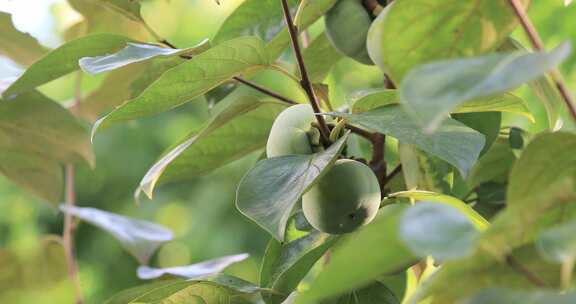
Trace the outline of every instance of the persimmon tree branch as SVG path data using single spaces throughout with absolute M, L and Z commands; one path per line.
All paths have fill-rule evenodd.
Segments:
M 325 142 L 329 142 L 329 134 L 330 132 L 323 117 L 310 80 L 306 69 L 303 56 L 300 47 L 298 39 L 298 31 L 293 21 L 287 0 L 280 0 L 282 5 L 283 13 L 290 37 L 293 51 L 299 68 L 301 80 L 300 83 L 305 92 L 310 103 L 316 115 L 321 135 Z
M 508 0 L 528 37 L 534 50 L 541 51 L 545 50 L 543 42 L 534 26 L 528 16 L 522 4 L 517 0 Z M 564 102 L 568 108 L 574 120 L 576 120 L 576 104 L 569 92 L 561 74 L 558 69 L 554 69 L 549 74 L 553 81 Z
M 83 295 L 80 281 L 78 273 L 78 267 L 75 252 L 74 236 L 75 226 L 74 219 L 71 213 L 64 213 L 63 238 L 63 244 L 68 271 L 68 274 L 74 287 L 75 297 L 75 303 L 80 304 L 84 303 Z M 65 166 L 65 203 L 67 207 L 74 207 L 76 202 L 75 181 L 75 167 L 72 163 Z M 78 107 L 80 103 L 81 95 L 82 72 L 78 71 L 75 82 L 75 94 L 74 101 L 70 109 L 73 114 L 77 114 Z

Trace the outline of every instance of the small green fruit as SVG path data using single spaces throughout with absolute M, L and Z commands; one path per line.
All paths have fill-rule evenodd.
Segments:
M 311 106 L 306 104 L 298 104 L 290 107 L 281 112 L 274 122 L 270 132 L 266 147 L 266 153 L 269 158 L 279 156 L 299 154 L 312 154 L 314 151 L 309 138 L 312 133 L 312 129 L 311 125 L 315 118 L 313 110 Z
M 326 33 L 333 46 L 341 53 L 361 63 L 369 65 L 373 65 L 373 63 L 368 55 L 367 46 L 366 47 L 368 31 L 372 22 L 371 14 L 365 9 L 360 0 L 338 0 L 336 4 L 326 13 L 325 17 Z
M 395 2 L 393 2 L 387 6 L 383 10 L 374 21 L 370 27 L 367 36 L 367 51 L 372 61 L 381 69 L 387 73 L 387 70 L 383 63 L 382 59 L 381 48 L 383 42 L 382 39 L 382 34 L 384 30 L 384 23 L 388 13 Z
M 351 232 L 373 220 L 379 208 L 381 197 L 380 187 L 377 178 L 369 167 L 357 161 L 351 160 L 338 160 L 318 182 L 307 192 L 302 196 L 302 206 L 305 217 L 313 227 L 323 232 L 334 234 L 339 234 Z

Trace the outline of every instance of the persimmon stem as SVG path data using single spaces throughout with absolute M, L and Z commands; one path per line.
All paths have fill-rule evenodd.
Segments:
M 73 216 L 68 213 L 64 213 L 63 238 L 63 244 L 68 271 L 68 274 L 73 285 L 75 294 L 75 303 L 80 304 L 84 303 L 83 295 L 80 281 L 78 273 L 78 267 L 75 252 L 74 237 L 75 225 Z M 65 166 L 65 203 L 67 207 L 74 207 L 76 202 L 75 183 L 75 167 L 72 163 Z M 77 73 L 75 87 L 75 96 L 74 101 L 70 110 L 73 114 L 77 114 L 78 107 L 80 103 L 81 95 L 81 90 L 82 72 L 78 71 Z
M 298 103 L 279 94 L 271 90 L 248 80 L 235 76 L 233 79 L 260 92 L 267 95 L 277 99 L 283 102 L 293 105 L 298 104 Z
M 329 136 L 330 132 L 323 117 L 310 80 L 306 69 L 303 56 L 300 47 L 298 39 L 298 31 L 293 21 L 287 0 L 280 0 L 282 5 L 283 13 L 290 37 L 293 51 L 299 68 L 301 81 L 300 83 L 305 92 L 310 103 L 316 115 L 315 116 L 318 122 L 321 135 L 325 142 L 329 142 Z
M 535 286 L 541 288 L 546 287 L 547 284 L 539 277 L 534 273 L 528 269 L 518 261 L 512 256 L 507 256 L 506 259 L 506 264 L 513 269 L 518 273 L 525 277 L 527 280 Z
M 543 42 L 534 26 L 528 16 L 522 4 L 517 0 L 508 0 L 530 41 L 534 50 L 541 51 L 545 50 Z M 576 104 L 569 92 L 561 74 L 558 69 L 553 69 L 549 74 L 564 102 L 568 108 L 574 120 L 576 120 Z

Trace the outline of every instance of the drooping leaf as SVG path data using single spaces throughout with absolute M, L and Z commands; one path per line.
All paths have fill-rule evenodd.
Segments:
M 539 234 L 536 240 L 536 244 L 537 248 L 544 258 L 545 258 L 549 261 L 559 263 L 570 263 L 576 259 L 576 236 L 574 232 L 576 229 L 576 221 L 573 220 L 548 229 Z
M 480 57 L 439 61 L 422 65 L 413 69 L 407 74 L 400 87 L 400 93 L 401 99 L 408 113 L 426 130 L 430 132 L 436 129 L 451 110 L 466 101 L 501 93 L 515 88 L 524 83 L 538 79 L 554 68 L 567 58 L 571 51 L 570 43 L 566 43 L 549 52 L 526 53 L 522 52 L 490 54 Z
M 35 38 L 26 33 L 19 32 L 13 25 L 11 15 L 0 11 L 0 27 L 2 30 L 0 33 L 0 54 L 9 58 L 20 64 L 27 66 L 31 64 L 46 53 L 47 49 L 40 45 Z
M 105 304 L 141 304 L 145 303 L 149 304 L 162 303 L 190 303 L 184 301 L 192 301 L 191 303 L 206 304 L 249 304 L 254 294 L 264 291 L 257 286 L 241 279 L 231 276 L 220 274 L 214 276 L 210 276 L 192 280 L 177 280 L 161 281 L 140 286 L 125 290 L 114 296 L 105 302 Z
M 479 112 L 477 113 L 463 113 L 453 114 L 452 118 L 477 131 L 484 135 L 486 142 L 482 151 L 481 150 L 481 155 L 485 154 L 491 147 L 499 135 L 501 126 L 502 118 L 502 114 L 499 112 Z
M 237 74 L 258 70 L 267 67 L 270 62 L 269 57 L 264 48 L 264 44 L 260 39 L 253 37 L 244 37 L 224 42 L 197 56 L 167 71 L 137 97 L 127 101 L 108 115 L 100 119 L 93 128 L 93 133 L 113 123 L 135 119 L 140 117 L 154 114 L 171 109 L 189 101 L 194 98 L 227 81 Z
M 527 117 L 530 121 L 534 121 L 534 118 L 523 99 L 510 93 L 506 93 L 498 95 L 480 98 L 465 102 L 450 112 L 455 113 L 495 112 L 505 112 L 520 115 Z M 368 111 L 381 106 L 400 103 L 400 98 L 397 90 L 380 90 L 370 91 L 355 97 L 355 101 L 352 108 L 352 113 L 359 113 Z
M 92 75 L 120 68 L 130 64 L 145 61 L 153 58 L 162 56 L 193 55 L 200 53 L 211 47 L 207 39 L 193 47 L 184 49 L 172 49 L 149 44 L 135 43 L 128 43 L 126 47 L 118 52 L 113 54 L 91 57 L 85 57 L 80 59 L 79 62 L 80 67 L 86 72 Z
M 405 206 L 396 204 L 383 207 L 373 222 L 342 240 L 332 252 L 330 263 L 326 264 L 319 276 L 311 284 L 309 290 L 305 291 L 296 298 L 296 303 L 300 304 L 313 303 L 318 303 L 322 300 L 330 298 L 365 285 L 385 274 L 395 273 L 413 264 L 417 260 L 399 238 L 399 233 L 398 229 L 400 220 L 406 209 Z
M 369 38 L 369 49 L 371 56 L 391 77 L 395 83 L 400 84 L 408 71 L 420 64 L 446 58 L 477 56 L 495 50 L 509 35 L 514 29 L 517 24 L 517 19 L 509 3 L 505 0 L 483 1 L 415 0 L 399 0 L 388 6 L 386 11 L 379 15 L 373 24 Z M 524 0 L 522 4 L 527 5 L 530 1 Z
M 513 303 L 536 304 L 540 303 L 553 304 L 570 304 L 576 302 L 576 294 L 572 293 L 559 293 L 551 291 L 532 291 L 497 288 L 491 288 L 482 291 L 463 303 L 468 304 L 483 304 L 487 303 L 494 304 L 508 304 Z
M 273 238 L 269 241 L 260 272 L 260 284 L 284 295 L 285 296 L 294 291 L 300 282 L 308 273 L 314 264 L 334 245 L 338 238 L 317 231 L 313 231 L 305 236 L 284 244 Z M 275 300 L 281 296 L 270 294 Z
M 378 132 L 389 135 L 398 139 L 401 143 L 412 144 L 424 151 L 440 158 L 456 167 L 464 177 L 477 159 L 485 143 L 484 136 L 476 131 L 454 120 L 450 119 L 444 121 L 438 131 L 433 134 L 425 134 L 398 105 L 388 105 L 358 114 L 334 113 L 335 116 L 342 117 L 352 124 L 374 132 Z
M 239 5 L 226 19 L 218 31 L 214 39 L 216 44 L 242 36 L 257 36 L 265 41 L 269 41 L 279 33 L 285 25 L 280 1 L 270 0 L 246 0 Z M 289 0 L 289 4 L 292 8 L 296 7 L 298 1 L 293 0 Z
M 237 190 L 236 205 L 239 211 L 259 225 L 278 240 L 283 241 L 287 222 L 297 202 L 304 193 L 335 161 L 343 148 L 348 136 L 346 135 L 330 146 L 327 150 L 310 155 L 292 155 L 272 158 L 259 161 L 241 180 Z
M 479 234 L 477 229 L 466 216 L 457 209 L 444 204 L 433 202 L 419 202 L 413 207 L 407 210 L 402 217 L 399 229 L 401 238 L 411 250 L 414 254 L 423 258 L 430 255 L 435 259 L 442 261 L 461 258 L 465 257 L 473 253 L 475 241 L 477 240 Z
M 8 97 L 26 92 L 76 70 L 79 68 L 78 62 L 82 57 L 97 56 L 115 52 L 123 48 L 130 39 L 126 37 L 110 34 L 95 34 L 71 41 L 55 49 L 34 63 L 3 93 L 3 96 Z
M 300 1 L 298 20 L 295 20 L 298 30 L 301 32 L 307 29 L 311 25 L 319 19 L 335 4 L 337 0 L 316 0 L 314 1 Z M 271 57 L 272 58 L 276 58 L 290 45 L 290 37 L 287 29 L 285 26 L 282 31 L 281 31 L 268 43 L 267 48 Z M 297 14 L 292 14 L 295 19 Z
M 60 105 L 36 91 L 32 91 L 18 96 L 9 100 L 0 100 L 0 149 L 16 150 L 38 155 L 34 159 L 44 158 L 64 163 L 85 160 L 89 165 L 94 165 L 94 157 L 89 137 L 88 131 L 77 121 L 75 117 Z
M 109 233 L 120 242 L 120 244 L 142 264 L 147 264 L 150 258 L 161 244 L 172 240 L 172 232 L 164 227 L 154 223 L 135 219 L 100 210 L 93 208 L 86 208 L 61 205 L 60 209 L 64 212 L 72 215 L 105 231 Z
M 508 178 L 508 175 L 516 159 L 516 157 L 509 145 L 507 140 L 503 138 L 498 138 L 490 149 L 482 156 L 471 170 L 467 180 L 468 185 L 472 188 L 489 181 L 506 182 Z
M 185 179 L 201 175 L 248 154 L 264 147 L 271 127 L 275 117 L 284 109 L 286 105 L 271 101 L 261 101 L 255 97 L 245 96 L 218 104 L 219 108 L 215 110 L 212 118 L 201 131 L 193 133 L 187 138 L 170 149 L 149 170 L 143 178 L 140 184 L 140 189 L 145 192 L 148 197 L 152 197 L 155 186 L 158 182 L 165 182 Z
M 54 160 L 47 159 L 41 155 L 24 151 L 12 150 L 5 148 L 1 148 L 0 159 L 0 173 L 25 190 L 53 204 L 59 204 L 61 201 L 64 183 L 63 179 L 62 166 Z
M 332 68 L 343 56 L 332 46 L 325 33 L 322 33 L 310 43 L 310 44 L 303 52 L 304 61 L 311 81 L 314 82 L 322 82 L 330 72 Z
M 390 198 L 403 197 L 409 198 L 413 199 L 417 201 L 428 201 L 445 204 L 459 210 L 463 214 L 471 221 L 478 230 L 484 230 L 489 226 L 489 222 L 480 215 L 472 208 L 468 205 L 455 197 L 443 194 L 426 191 L 410 190 L 412 191 L 405 191 L 393 193 L 389 195 Z
M 242 254 L 227 256 L 189 265 L 165 268 L 156 268 L 143 265 L 139 266 L 137 270 L 138 278 L 145 280 L 153 279 L 161 277 L 164 275 L 172 275 L 189 279 L 196 278 L 203 276 L 212 275 L 219 273 L 232 264 L 240 262 L 248 258 L 249 254 Z

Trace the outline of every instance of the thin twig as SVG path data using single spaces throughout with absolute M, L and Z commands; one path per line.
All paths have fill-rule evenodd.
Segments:
M 298 103 L 279 94 L 271 90 L 248 80 L 238 77 L 234 76 L 233 79 L 254 89 L 262 93 L 277 99 L 283 102 L 293 105 Z
M 534 273 L 528 269 L 513 257 L 511 256 L 507 256 L 506 259 L 506 264 L 517 272 L 522 275 L 531 283 L 535 286 L 538 287 L 543 288 L 541 287 L 546 287 L 547 284 L 539 277 Z
M 370 164 L 370 166 L 376 175 L 382 191 L 384 188 L 387 175 L 386 170 L 386 163 L 384 159 L 385 154 L 385 144 L 386 138 L 384 134 L 374 133 L 371 140 L 372 144 L 372 158 Z M 384 193 L 381 194 L 384 195 Z
M 80 304 L 84 303 L 80 280 L 79 278 L 77 261 L 75 256 L 74 235 L 75 225 L 73 216 L 69 213 L 65 213 L 64 216 L 63 239 L 63 243 L 68 270 L 69 277 L 73 284 L 75 293 L 75 303 Z M 65 203 L 67 207 L 71 207 L 75 206 L 76 199 L 75 186 L 75 168 L 73 164 L 67 164 L 65 167 Z M 82 72 L 78 71 L 75 86 L 75 95 L 74 102 L 70 110 L 74 115 L 77 112 L 81 97 L 81 88 Z
M 536 29 L 530 20 L 522 4 L 517 0 L 508 0 L 528 37 L 534 49 L 538 51 L 544 51 L 544 44 Z M 561 74 L 558 69 L 553 69 L 549 74 L 554 82 L 562 98 L 569 110 L 574 120 L 576 120 L 576 104 L 569 92 Z
M 297 61 L 301 79 L 300 83 L 305 92 L 314 111 L 315 112 L 321 134 L 324 140 L 328 143 L 329 134 L 330 132 L 323 117 L 320 113 L 321 111 L 305 66 L 303 57 L 298 40 L 298 31 L 293 21 L 288 4 L 287 0 L 280 0 L 281 2 L 285 19 L 290 36 L 293 51 Z
M 391 172 L 391 173 L 387 175 L 383 183 L 383 186 L 386 186 L 396 175 L 400 173 L 402 169 L 402 165 L 397 165 Z

